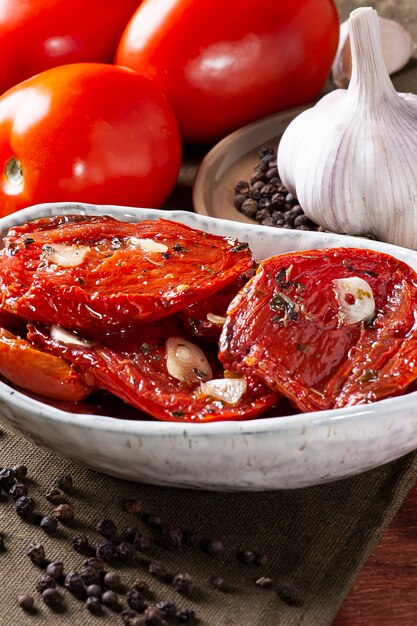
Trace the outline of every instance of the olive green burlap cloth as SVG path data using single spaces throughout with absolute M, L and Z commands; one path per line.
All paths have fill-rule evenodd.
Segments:
M 113 518 L 120 530 L 132 524 L 151 537 L 152 532 L 140 516 L 126 513 L 120 503 L 127 498 L 140 498 L 145 512 L 160 516 L 164 523 L 180 529 L 189 528 L 204 536 L 223 540 L 225 550 L 219 556 L 209 556 L 199 548 L 183 545 L 170 551 L 154 544 L 134 565 L 117 566 L 127 587 L 137 578 L 146 579 L 152 591 L 146 595 L 149 604 L 162 600 L 174 600 L 179 608 L 185 607 L 194 610 L 202 626 L 290 626 L 294 625 L 325 626 L 331 623 L 358 572 L 383 531 L 398 509 L 417 477 L 417 456 L 413 454 L 357 477 L 331 484 L 288 492 L 226 494 L 185 491 L 129 483 L 90 471 L 34 445 L 0 418 L 0 467 L 24 463 L 29 467 L 29 492 L 36 502 L 36 512 L 48 514 L 54 508 L 43 495 L 59 474 L 68 473 L 72 475 L 76 490 L 66 498 L 75 509 L 75 521 L 72 527 L 61 526 L 53 536 L 46 535 L 39 527 L 21 520 L 15 513 L 13 500 L 0 496 L 0 529 L 6 548 L 0 555 L 0 626 L 27 626 L 39 624 L 80 626 L 122 624 L 121 615 L 106 608 L 101 618 L 91 615 L 82 603 L 66 591 L 62 591 L 65 608 L 62 613 L 54 613 L 43 604 L 35 588 L 35 580 L 42 571 L 33 565 L 25 553 L 29 541 L 43 542 L 48 560 L 63 560 L 66 572 L 80 568 L 84 558 L 72 549 L 71 538 L 83 531 L 94 545 L 100 538 L 94 526 L 102 518 Z M 380 14 L 400 20 L 417 37 L 417 11 L 414 0 L 383 0 L 372 3 Z M 147 572 L 151 561 L 162 561 L 170 573 L 187 572 L 192 577 L 193 583 L 189 596 L 184 598 L 168 584 L 156 580 Z M 192 160 L 202 155 L 200 150 L 191 151 L 191 161 L 183 168 L 178 189 L 171 199 L 176 208 L 187 208 L 195 165 Z M 398 90 L 417 92 L 417 62 L 412 63 L 394 78 Z M 269 559 L 265 565 L 243 564 L 236 557 L 240 550 L 260 551 Z M 37 611 L 29 616 L 18 607 L 16 599 L 19 593 L 34 594 Z M 285 585 L 297 589 L 300 599 L 299 606 L 289 606 L 280 598 L 279 589 Z M 227 594 L 214 588 L 210 580 L 214 576 L 222 576 L 230 582 L 232 589 Z M 368 3 L 354 0 L 338 1 L 342 20 L 351 9 Z M 272 587 L 266 590 L 253 582 L 261 576 L 272 578 Z M 121 595 L 121 604 L 126 607 L 126 596 Z

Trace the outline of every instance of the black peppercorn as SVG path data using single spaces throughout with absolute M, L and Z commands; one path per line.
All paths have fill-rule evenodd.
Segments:
M 110 589 L 114 591 L 120 591 L 122 588 L 122 584 L 121 579 L 119 573 L 113 570 L 111 570 L 106 573 L 104 577 L 104 584 Z
M 127 512 L 133 514 L 137 514 L 141 513 L 142 509 L 142 504 L 140 500 L 138 499 L 128 499 L 123 502 L 123 509 Z
M 59 489 L 60 489 L 64 492 L 69 493 L 73 490 L 73 480 L 71 476 L 67 474 L 64 474 L 59 476 L 56 482 Z
M 156 608 L 165 616 L 169 617 L 171 616 L 175 616 L 177 612 L 177 608 L 175 603 L 171 601 L 167 600 L 163 601 L 161 601 L 156 604 Z
M 70 524 L 74 519 L 74 510 L 71 504 L 61 504 L 55 508 L 53 512 L 54 516 L 63 524 Z
M 12 498 L 17 499 L 23 496 L 27 496 L 28 492 L 28 486 L 22 483 L 16 483 L 9 489 L 9 494 Z
M 51 516 L 46 516 L 41 519 L 40 523 L 40 527 L 48 534 L 53 534 L 56 530 L 58 525 L 58 521 L 55 517 Z
M 36 590 L 40 593 L 42 593 L 45 589 L 50 588 L 55 588 L 56 586 L 56 582 L 54 578 L 47 574 L 41 574 L 37 579 L 35 584 Z
M 24 610 L 29 612 L 33 610 L 34 606 L 34 599 L 31 595 L 27 594 L 20 594 L 17 599 L 19 606 Z
M 148 515 L 143 518 L 146 523 L 153 529 L 157 531 L 161 532 L 163 527 L 163 523 L 160 517 L 155 515 Z
M 173 527 L 167 526 L 162 526 L 162 536 L 159 544 L 163 547 L 167 549 L 175 549 L 181 546 L 182 542 L 182 533 L 181 529 Z
M 99 573 L 105 571 L 106 565 L 103 559 L 96 556 L 95 557 L 91 557 L 87 559 L 83 562 L 83 566 L 87 566 L 95 568 Z
M 87 597 L 97 597 L 95 598 L 101 599 L 102 593 L 102 589 L 100 585 L 98 584 L 92 584 L 87 586 L 86 591 Z
M 164 616 L 160 610 L 155 606 L 149 606 L 145 611 L 144 615 L 146 622 L 146 626 L 164 626 L 165 622 L 164 621 Z
M 214 557 L 219 555 L 224 552 L 224 544 L 221 540 L 217 539 L 209 539 L 204 541 L 202 545 L 203 550 L 209 555 Z
M 102 606 L 100 601 L 97 597 L 93 596 L 89 596 L 86 600 L 86 607 L 89 612 L 95 615 L 100 615 L 102 612 Z
M 86 565 L 82 565 L 79 572 L 82 580 L 85 586 L 88 586 L 94 584 L 99 584 L 100 580 L 100 575 L 98 571 L 94 567 Z
M 23 465 L 18 465 L 13 467 L 13 470 L 16 480 L 20 482 L 25 480 L 27 476 L 28 471 L 27 466 Z
M 45 496 L 47 500 L 51 503 L 55 505 L 59 505 L 63 503 L 64 503 L 64 496 L 61 490 L 56 487 L 53 487 L 45 492 Z
M 281 600 L 287 604 L 287 605 L 296 607 L 301 605 L 302 601 L 300 596 L 297 590 L 293 587 L 285 586 L 281 586 L 278 590 L 278 594 Z
M 86 595 L 86 589 L 83 580 L 78 572 L 74 571 L 70 571 L 65 578 L 64 585 L 67 590 L 75 596 L 80 599 L 85 599 Z
M 116 561 L 118 556 L 117 547 L 113 542 L 102 542 L 97 545 L 96 550 L 96 555 L 100 558 L 105 562 L 110 564 Z
M 268 558 L 266 554 L 255 552 L 254 559 L 255 564 L 260 566 L 264 567 L 266 566 L 268 562 Z
M 204 550 L 204 547 L 208 540 L 204 538 L 202 534 L 188 529 L 183 529 L 183 542 L 187 545 L 192 547 L 196 547 L 201 546 Z
M 121 542 L 125 542 L 133 544 L 135 539 L 136 534 L 139 532 L 137 527 L 135 526 L 129 526 L 122 531 L 120 535 Z
M 117 533 L 117 527 L 113 520 L 109 519 L 100 519 L 96 526 L 96 529 L 103 537 L 110 538 Z
M 15 474 L 12 468 L 0 468 L 0 486 L 4 491 L 8 492 L 15 483 Z
M 45 558 L 45 553 L 43 545 L 38 543 L 30 543 L 26 550 L 26 553 L 34 564 L 43 567 L 45 564 L 46 559 Z
M 118 610 L 120 606 L 119 601 L 118 595 L 113 591 L 111 590 L 106 590 L 102 595 L 102 603 L 107 606 L 111 609 L 114 610 Z
M 251 564 L 255 562 L 255 555 L 252 551 L 248 550 L 243 550 L 238 553 L 237 557 L 240 562 L 244 564 Z
M 194 610 L 186 608 L 181 608 L 177 614 L 177 619 L 182 622 L 190 624 L 195 622 L 196 618 Z
M 137 612 L 131 609 L 127 609 L 127 610 L 122 611 L 121 615 L 122 621 L 125 626 L 130 626 L 134 625 L 136 621 L 139 616 Z
M 183 594 L 188 594 L 192 581 L 191 576 L 187 573 L 178 573 L 174 575 L 172 585 L 177 592 Z
M 89 541 L 86 535 L 82 533 L 75 535 L 72 539 L 72 545 L 75 551 L 81 554 L 85 554 L 85 555 L 89 554 L 90 550 L 90 546 Z
M 133 583 L 132 588 L 142 593 L 145 593 L 149 591 L 149 587 L 148 583 L 145 580 L 139 579 Z
M 4 537 L 1 534 L 0 537 L 0 552 L 4 552 L 6 548 L 5 545 Z
M 130 608 L 138 612 L 143 612 L 148 606 L 141 592 L 136 589 L 131 589 L 127 595 L 127 603 Z
M 21 518 L 26 519 L 32 514 L 34 507 L 34 501 L 28 496 L 22 496 L 16 500 L 15 505 L 15 511 Z
M 63 563 L 61 562 L 53 562 L 49 563 L 46 569 L 46 574 L 56 579 L 58 579 L 62 577 L 64 569 Z
M 215 577 L 211 578 L 211 582 L 214 587 L 219 590 L 226 593 L 231 591 L 232 590 L 232 586 L 230 582 L 226 579 L 222 577 L 218 576 L 220 577 Z
M 60 610 L 63 605 L 61 596 L 57 590 L 53 588 L 48 588 L 43 591 L 42 595 L 42 599 L 45 604 L 49 607 L 54 610 Z
M 156 578 L 160 579 L 164 579 L 167 573 L 167 570 L 164 564 L 158 561 L 156 561 L 149 564 L 149 573 Z
M 142 533 L 137 533 L 135 537 L 134 544 L 134 548 L 139 551 L 144 552 L 149 549 L 152 545 L 153 543 L 150 537 L 140 534 Z
M 118 560 L 122 563 L 130 563 L 134 560 L 135 556 L 135 549 L 132 543 L 122 542 L 117 547 L 117 554 Z

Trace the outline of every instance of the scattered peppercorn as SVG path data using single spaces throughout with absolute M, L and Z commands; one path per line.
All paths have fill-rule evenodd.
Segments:
M 42 544 L 31 542 L 26 550 L 26 553 L 34 564 L 43 567 L 46 561 L 44 548 Z
M 45 492 L 45 496 L 48 501 L 52 504 L 57 505 L 63 504 L 65 499 L 62 491 L 56 487 L 53 487 Z
M 156 578 L 160 579 L 164 579 L 167 573 L 167 570 L 164 564 L 158 561 L 156 561 L 149 564 L 149 573 Z
M 100 519 L 96 526 L 96 530 L 105 538 L 110 538 L 117 533 L 117 527 L 113 520 L 109 519 Z
M 21 464 L 16 466 L 12 468 L 16 479 L 17 481 L 22 482 L 26 480 L 27 475 L 28 471 L 27 466 Z
M 252 551 L 248 550 L 243 550 L 239 552 L 238 553 L 237 557 L 240 562 L 244 564 L 251 564 L 255 562 L 255 555 Z
M 130 608 L 138 612 L 142 612 L 148 607 L 147 603 L 144 598 L 142 593 L 138 589 L 133 588 L 128 592 L 127 597 L 127 603 Z
M 28 494 L 28 488 L 26 484 L 20 483 L 16 483 L 9 489 L 9 494 L 12 498 L 17 499 L 23 496 L 27 496 Z
M 149 587 L 148 583 L 145 580 L 139 579 L 133 583 L 132 588 L 142 593 L 145 593 L 149 591 Z
M 102 595 L 102 603 L 107 606 L 111 609 L 114 610 L 118 610 L 120 606 L 119 602 L 119 598 L 117 594 L 113 591 L 111 590 L 106 590 Z
M 100 575 L 96 568 L 86 565 L 82 565 L 79 572 L 82 580 L 85 586 L 88 586 L 94 584 L 100 584 Z
M 281 586 L 278 590 L 278 594 L 281 600 L 287 604 L 287 605 L 296 607 L 302 605 L 302 600 L 297 590 L 293 587 L 285 586 Z
M 63 605 L 61 596 L 57 590 L 53 588 L 48 588 L 43 591 L 42 595 L 42 599 L 45 604 L 49 607 L 54 610 L 58 610 L 62 609 Z
M 37 579 L 35 584 L 36 590 L 40 593 L 42 593 L 45 589 L 50 588 L 55 588 L 56 586 L 56 582 L 54 578 L 47 574 L 41 574 Z
M 40 524 L 41 529 L 45 531 L 48 534 L 53 534 L 56 530 L 58 525 L 58 521 L 56 517 L 50 516 L 46 516 L 41 519 Z
M 164 600 L 166 601 L 161 601 L 157 602 L 156 607 L 164 616 L 168 617 L 175 616 L 177 612 L 177 608 L 175 602 L 170 601 L 168 600 Z
M 26 520 L 32 513 L 35 505 L 33 499 L 28 496 L 22 496 L 16 500 L 15 505 L 15 510 L 18 516 Z
M 255 564 L 260 566 L 265 567 L 268 563 L 268 558 L 266 554 L 255 552 L 255 556 L 254 560 Z
M 181 608 L 177 614 L 177 619 L 182 622 L 190 624 L 195 622 L 196 620 L 195 611 L 191 609 L 185 608 Z
M 102 589 L 100 585 L 96 584 L 90 584 L 86 589 L 87 597 L 95 597 L 99 599 L 101 599 L 102 593 Z
M 132 626 L 133 623 L 134 625 L 134 622 L 139 616 L 137 612 L 131 609 L 127 609 L 127 610 L 122 611 L 121 616 L 124 626 Z
M 98 597 L 93 596 L 89 596 L 86 600 L 86 607 L 89 612 L 95 615 L 100 615 L 102 612 L 102 606 L 100 601 Z
M 158 544 L 167 549 L 175 549 L 181 546 L 182 542 L 182 533 L 181 529 L 173 527 L 167 526 L 162 526 L 162 537 Z
M 150 606 L 145 610 L 144 617 L 146 621 L 146 626 L 164 626 L 165 622 L 163 613 L 155 606 Z
M 211 582 L 214 587 L 219 590 L 226 593 L 231 591 L 232 590 L 232 586 L 230 582 L 226 579 L 222 577 L 213 577 L 212 579 L 211 577 Z
M 208 540 L 204 538 L 202 534 L 185 528 L 182 532 L 183 536 L 183 540 L 184 544 L 192 547 L 196 547 L 201 546 L 204 550 L 204 547 Z
M 0 553 L 5 551 L 6 550 L 4 538 L 1 534 L 0 536 Z
M 155 515 L 149 515 L 145 514 L 142 519 L 152 528 L 157 531 L 162 531 L 163 525 L 163 523 L 160 517 Z
M 73 489 L 73 480 L 71 476 L 67 474 L 64 474 L 59 476 L 56 482 L 59 489 L 66 493 L 70 493 Z
M 81 554 L 88 555 L 90 551 L 90 544 L 88 538 L 85 534 L 81 533 L 76 535 L 72 538 L 72 545 L 75 551 Z
M 261 577 L 257 579 L 256 578 L 255 584 L 260 587 L 263 588 L 269 588 L 272 586 L 273 582 L 271 578 L 267 577 Z
M 93 567 L 95 569 L 100 573 L 100 572 L 104 572 L 106 568 L 106 565 L 103 559 L 97 556 L 96 556 L 88 558 L 84 561 L 82 565 L 85 566 Z
M 53 512 L 54 516 L 63 524 L 70 524 L 74 519 L 74 510 L 72 504 L 61 504 L 55 508 Z
M 116 561 L 118 556 L 117 547 L 113 542 L 102 542 L 97 545 L 96 550 L 96 555 L 100 558 L 105 562 L 110 564 Z
M 205 552 L 209 555 L 214 557 L 219 555 L 224 552 L 224 544 L 221 540 L 217 539 L 209 539 L 205 542 L 203 542 L 202 547 Z
M 86 589 L 82 578 L 80 574 L 76 571 L 70 571 L 65 578 L 64 585 L 66 589 L 76 597 L 80 599 L 85 599 L 86 595 Z
M 142 509 L 142 504 L 140 500 L 138 499 L 128 499 L 123 502 L 123 509 L 127 512 L 133 514 L 137 514 L 141 513 Z
M 56 579 L 60 579 L 63 575 L 64 567 L 62 562 L 52 562 L 50 563 L 49 563 L 46 569 L 46 574 Z
M 186 573 L 178 573 L 174 575 L 172 585 L 177 592 L 185 595 L 189 593 L 190 588 L 192 581 L 190 574 Z
M 34 597 L 28 594 L 22 594 L 18 596 L 17 601 L 20 607 L 24 610 L 29 612 L 33 610 L 34 606 Z
M 0 486 L 4 491 L 9 492 L 12 487 L 15 483 L 15 474 L 12 468 L 5 467 L 7 468 L 0 468 Z
M 104 577 L 104 584 L 110 589 L 116 591 L 120 591 L 123 587 L 119 573 L 113 570 L 111 570 L 106 573 Z
M 121 542 L 117 547 L 117 557 L 120 562 L 125 563 L 130 563 L 134 560 L 135 556 L 135 549 L 132 543 L 126 542 Z

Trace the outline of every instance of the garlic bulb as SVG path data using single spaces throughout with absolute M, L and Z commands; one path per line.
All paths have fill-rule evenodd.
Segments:
M 352 12 L 349 22 L 352 51 L 352 78 L 347 90 L 338 89 L 325 96 L 312 108 L 299 115 L 285 130 L 278 149 L 278 169 L 283 183 L 298 200 L 308 217 L 325 228 L 335 232 L 362 235 L 372 235 L 379 239 L 411 248 L 417 248 L 417 95 L 397 93 L 389 77 L 383 58 L 377 13 L 372 8 L 360 8 Z
M 395 73 L 403 68 L 409 61 L 417 47 L 408 31 L 395 21 L 381 17 L 379 17 L 379 21 L 382 44 L 382 51 L 385 63 L 389 74 Z M 332 78 L 334 83 L 340 87 L 347 87 L 351 78 L 352 64 L 351 50 L 349 36 L 349 21 L 344 21 L 340 27 L 340 33 L 339 44 L 335 59 L 332 68 Z

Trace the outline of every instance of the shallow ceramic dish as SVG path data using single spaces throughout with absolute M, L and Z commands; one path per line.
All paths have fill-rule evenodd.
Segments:
M 311 104 L 278 113 L 258 120 L 241 128 L 227 136 L 214 146 L 206 155 L 198 168 L 193 185 L 193 200 L 194 210 L 199 214 L 224 219 L 229 219 L 256 225 L 256 221 L 247 217 L 234 207 L 234 187 L 239 180 L 249 180 L 255 166 L 259 161 L 258 151 L 261 146 L 267 145 L 272 147 L 276 150 L 283 133 L 291 121 L 302 112 L 313 105 Z
M 367 405 L 334 410 L 252 420 L 203 424 L 189 424 L 126 420 L 98 415 L 83 415 L 67 413 L 32 399 L 0 382 L 0 411 L 11 422 L 38 443 L 94 469 L 116 476 L 146 483 L 217 490 L 262 490 L 282 488 L 288 489 L 317 484 L 356 474 L 395 459 L 417 448 L 417 392 Z M 63 213 L 109 214 L 121 220 L 136 221 L 163 216 L 217 234 L 232 236 L 248 242 L 257 258 L 287 251 L 339 246 L 368 247 L 391 254 L 417 268 L 417 253 L 383 243 L 324 233 L 285 230 L 237 223 L 187 213 L 61 203 L 35 206 L 0 220 L 0 233 L 2 238 L 11 226 L 33 219 Z

